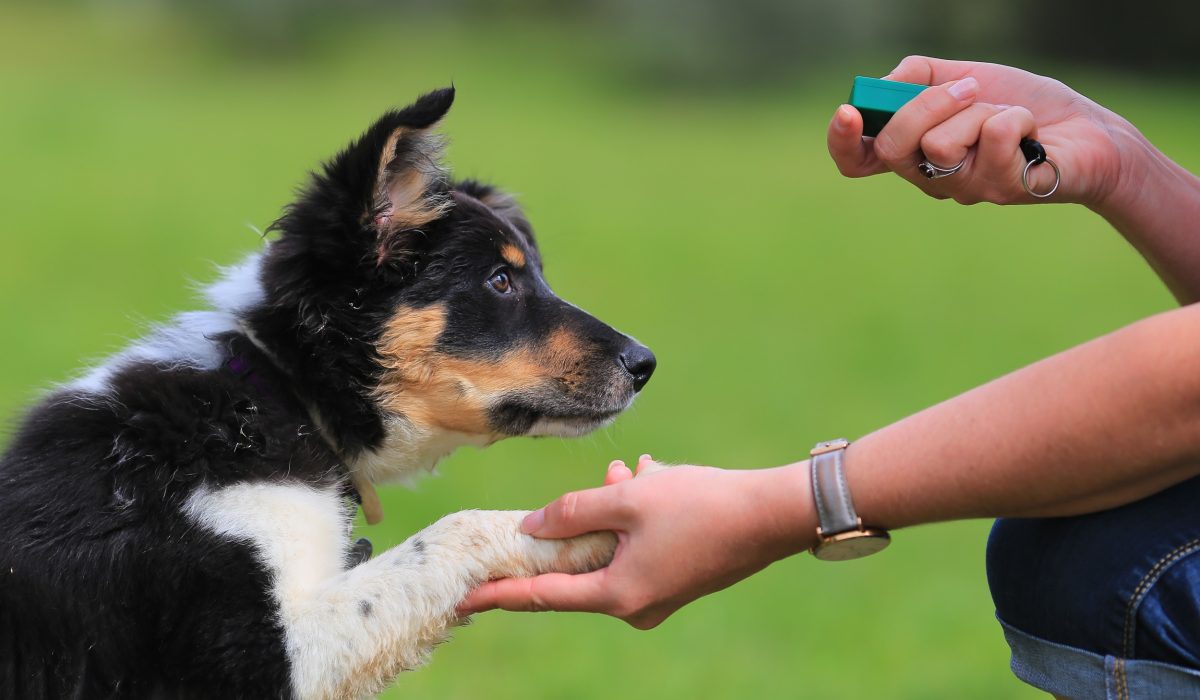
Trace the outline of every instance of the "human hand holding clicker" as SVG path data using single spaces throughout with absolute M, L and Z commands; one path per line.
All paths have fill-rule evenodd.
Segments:
M 903 60 L 885 79 L 930 86 L 898 111 L 875 139 L 863 139 L 863 116 L 850 105 L 841 105 L 831 120 L 827 136 L 830 153 L 842 174 L 855 178 L 893 171 L 935 198 L 951 198 L 965 204 L 989 201 L 998 204 L 1031 203 L 1038 200 L 1022 187 L 1021 176 L 1027 161 L 1019 146 L 1023 138 L 1038 139 L 1062 172 L 1061 183 L 1052 201 L 1079 202 L 1097 209 L 1117 191 L 1122 173 L 1122 145 L 1118 132 L 1130 127 L 1126 121 L 1058 81 L 1014 68 L 992 64 L 911 56 Z M 1050 192 L 1057 176 L 1050 167 L 1036 167 L 1029 172 L 1029 188 L 1036 193 Z M 935 166 L 934 172 L 951 173 L 952 177 L 931 177 L 919 167 L 924 160 Z

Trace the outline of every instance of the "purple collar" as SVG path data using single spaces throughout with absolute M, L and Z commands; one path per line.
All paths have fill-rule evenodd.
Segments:
M 225 365 L 229 370 L 252 386 L 260 395 L 269 396 L 274 394 L 271 383 L 268 378 L 256 370 L 250 360 L 242 355 L 231 355 Z

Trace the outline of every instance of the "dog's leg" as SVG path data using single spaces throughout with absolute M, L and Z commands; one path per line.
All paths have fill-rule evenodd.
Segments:
M 317 595 L 285 612 L 295 687 L 302 698 L 360 698 L 380 691 L 400 672 L 424 664 L 435 645 L 445 640 L 449 629 L 458 621 L 454 608 L 476 585 L 490 578 L 534 575 L 551 571 L 578 572 L 596 569 L 609 561 L 616 540 L 610 535 L 593 535 L 568 541 L 538 540 L 521 534 L 518 528 L 525 511 L 464 511 L 446 517 L 381 556 L 335 577 Z
M 581 572 L 604 566 L 612 556 L 616 538 L 606 532 L 568 540 L 538 540 L 518 532 L 525 511 L 463 511 L 445 517 L 398 546 L 358 566 L 343 571 L 349 540 L 345 514 L 335 492 L 294 485 L 247 484 L 229 487 L 192 500 L 191 515 L 212 530 L 252 542 L 274 575 L 274 593 L 284 628 L 294 690 L 298 698 L 361 698 L 381 691 L 399 672 L 420 666 L 457 621 L 455 606 L 477 585 L 491 578 L 533 575 L 552 571 Z

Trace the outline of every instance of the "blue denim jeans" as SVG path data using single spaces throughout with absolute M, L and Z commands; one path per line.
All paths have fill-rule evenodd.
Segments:
M 987 571 L 997 614 L 1012 651 L 1012 669 L 1023 681 L 1057 695 L 1078 699 L 1137 700 L 1145 698 L 1200 699 L 1200 480 L 1199 476 L 1131 505 L 1085 516 L 1047 519 L 1002 519 L 995 522 L 988 545 Z

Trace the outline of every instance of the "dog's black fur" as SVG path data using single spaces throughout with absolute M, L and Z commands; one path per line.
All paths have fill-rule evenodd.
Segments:
M 249 544 L 212 534 L 182 515 L 188 498 L 198 490 L 257 480 L 336 486 L 353 498 L 347 465 L 383 446 L 394 409 L 397 360 L 385 355 L 406 352 L 387 331 L 416 311 L 432 312 L 441 325 L 429 354 L 493 372 L 515 353 L 540 349 L 556 331 L 568 332 L 573 353 L 561 377 L 504 378 L 512 387 L 478 405 L 489 439 L 527 433 L 543 420 L 567 422 L 582 432 L 612 418 L 649 377 L 655 362 L 648 350 L 556 297 L 545 284 L 530 225 L 509 198 L 487 185 L 449 180 L 436 166 L 436 148 L 428 131 L 447 111 L 455 94 L 450 88 L 426 95 L 407 109 L 388 113 L 319 172 L 277 223 L 258 270 L 259 291 L 236 309 L 237 327 L 208 337 L 217 359 L 208 363 L 135 354 L 116 361 L 98 383 L 69 384 L 51 393 L 23 419 L 0 463 L 0 698 L 290 698 L 289 661 L 271 589 L 271 575 Z M 522 266 L 499 254 L 506 247 Z M 429 420 L 401 413 L 399 420 Z

